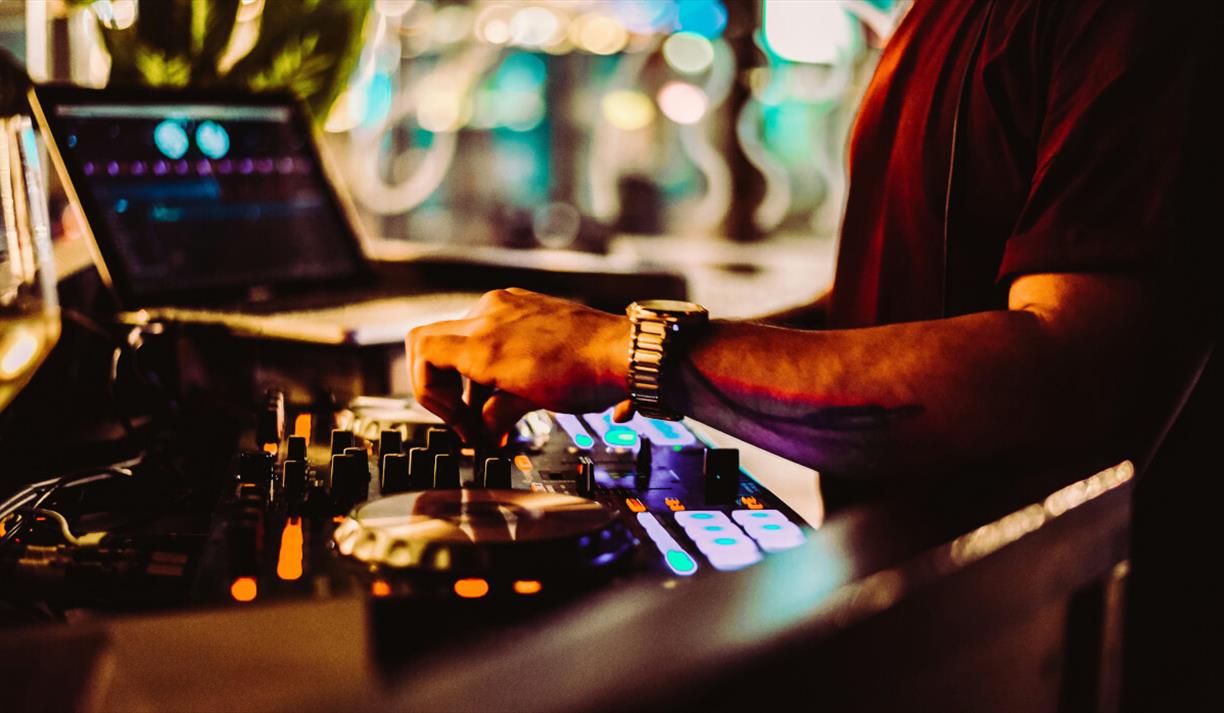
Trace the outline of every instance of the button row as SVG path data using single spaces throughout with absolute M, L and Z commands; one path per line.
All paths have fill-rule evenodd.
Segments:
M 686 534 L 710 561 L 711 565 L 720 570 L 734 570 L 753 564 L 761 560 L 762 556 L 755 543 L 723 513 L 718 511 L 689 511 L 675 513 L 676 522 L 684 528 Z
M 804 543 L 805 537 L 801 529 L 793 523 L 780 511 L 772 509 L 756 510 L 738 510 L 731 513 L 734 523 L 721 511 L 692 511 L 675 513 L 676 521 L 696 543 L 721 537 L 741 537 L 744 531 L 765 551 L 773 552 L 794 548 Z

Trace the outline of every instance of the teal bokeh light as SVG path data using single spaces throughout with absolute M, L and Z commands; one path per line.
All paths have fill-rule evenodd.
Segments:
M 230 147 L 230 141 L 227 131 L 218 123 L 211 121 L 204 121 L 198 127 L 195 134 L 196 143 L 202 153 L 212 159 L 220 159 L 226 155 Z
M 161 122 L 155 127 L 153 136 L 155 144 L 160 152 L 168 158 L 174 160 L 182 158 L 186 153 L 189 147 L 189 138 L 183 126 L 177 121 L 168 119 Z
M 728 17 L 726 8 L 721 0 L 686 0 L 677 4 L 677 25 L 679 30 L 699 34 L 709 39 L 720 37 L 726 27 Z

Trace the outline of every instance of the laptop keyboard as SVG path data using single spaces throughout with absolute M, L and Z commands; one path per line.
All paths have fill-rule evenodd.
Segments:
M 176 322 L 220 325 L 237 335 L 330 344 L 353 344 L 364 345 L 401 343 L 410 328 L 434 322 L 460 318 L 477 302 L 480 293 L 435 293 L 410 296 L 391 297 L 317 309 L 302 309 L 265 314 L 257 314 L 247 311 L 225 311 L 167 307 L 149 309 L 152 318 Z

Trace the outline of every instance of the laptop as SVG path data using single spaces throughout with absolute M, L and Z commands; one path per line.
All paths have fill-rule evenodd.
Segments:
M 400 342 L 412 326 L 461 316 L 479 296 L 475 292 L 411 294 L 411 286 L 381 284 L 363 251 L 359 222 L 331 175 L 306 111 L 288 94 L 253 94 L 205 90 L 97 89 L 45 84 L 30 89 L 30 104 L 69 199 L 80 210 L 99 273 L 117 299 L 125 320 L 217 325 L 239 335 L 330 344 L 390 344 Z

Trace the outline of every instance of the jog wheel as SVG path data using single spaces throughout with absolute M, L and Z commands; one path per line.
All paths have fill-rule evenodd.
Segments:
M 401 595 L 456 595 L 467 598 L 534 595 L 543 590 L 562 590 L 585 586 L 607 576 L 633 553 L 636 541 L 616 512 L 594 501 L 565 494 L 511 490 L 461 489 L 420 491 L 390 496 L 361 504 L 337 527 L 333 536 L 338 552 L 364 565 L 382 584 L 383 592 Z

